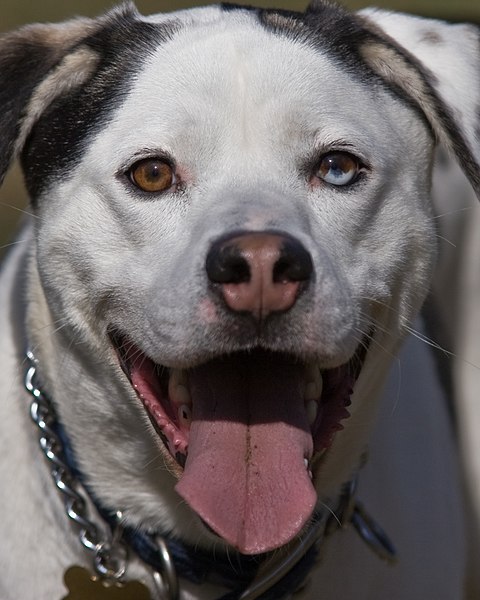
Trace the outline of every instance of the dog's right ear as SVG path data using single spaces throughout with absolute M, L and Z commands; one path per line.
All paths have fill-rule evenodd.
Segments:
M 23 145 L 35 122 L 52 101 L 61 94 L 81 84 L 94 68 L 98 57 L 92 52 L 81 46 L 80 41 L 97 28 L 97 21 L 89 19 L 75 19 L 62 24 L 30 25 L 0 37 L 0 185 L 9 165 Z
M 322 31 L 337 54 L 345 56 L 349 53 L 363 63 L 406 103 L 423 115 L 437 141 L 455 156 L 480 200 L 480 28 L 472 24 L 451 24 L 443 21 L 377 9 L 365 9 L 349 15 L 329 0 L 312 0 L 305 14 L 314 18 L 314 26 L 321 27 Z
M 480 200 L 480 28 L 472 24 L 452 24 L 442 21 L 376 9 L 364 9 L 356 13 L 362 25 L 371 34 L 358 45 L 359 53 L 370 68 L 406 99 L 423 112 L 437 139 L 457 160 Z

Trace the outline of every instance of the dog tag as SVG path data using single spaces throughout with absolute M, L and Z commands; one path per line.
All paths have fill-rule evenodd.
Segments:
M 71 566 L 65 573 L 64 578 L 64 582 L 68 590 L 68 595 L 61 600 L 151 600 L 149 589 L 140 582 L 136 581 L 121 583 L 112 583 L 104 581 L 96 577 L 83 567 L 75 566 Z

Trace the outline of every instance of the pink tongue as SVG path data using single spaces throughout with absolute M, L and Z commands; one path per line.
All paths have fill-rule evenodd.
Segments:
M 307 471 L 304 459 L 312 456 L 312 439 L 304 407 L 302 388 L 302 366 L 289 363 L 288 358 L 255 351 L 252 355 L 215 360 L 188 373 L 193 403 L 193 418 L 190 432 L 188 454 L 184 472 L 176 487 L 177 491 L 215 532 L 244 554 L 254 554 L 269 551 L 290 541 L 301 529 L 312 513 L 316 500 L 316 494 Z

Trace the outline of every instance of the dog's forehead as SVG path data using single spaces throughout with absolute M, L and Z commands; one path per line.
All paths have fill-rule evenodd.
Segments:
M 279 150 L 284 164 L 320 147 L 342 140 L 352 143 L 363 140 L 369 148 L 392 148 L 386 141 L 394 135 L 389 129 L 400 120 L 392 113 L 403 110 L 394 95 L 375 79 L 356 50 L 354 43 L 337 40 L 332 32 L 359 25 L 354 16 L 342 11 L 329 18 L 313 19 L 301 14 L 237 7 L 216 6 L 145 17 L 135 12 L 112 13 L 95 34 L 86 38 L 70 57 L 84 61 L 84 83 L 69 94 L 68 85 L 35 126 L 22 156 L 26 182 L 32 198 L 40 197 L 55 182 L 68 176 L 78 164 L 112 165 L 117 169 L 142 148 L 170 152 L 176 160 L 189 162 L 188 150 L 195 158 L 195 167 L 200 169 L 213 163 L 201 164 L 201 156 L 222 155 L 222 169 L 226 166 L 225 150 L 241 156 L 244 164 L 250 159 L 253 164 L 261 153 L 280 169 Z M 55 71 L 45 83 L 49 92 L 58 79 Z M 257 154 L 244 152 L 243 142 L 254 140 L 250 146 Z M 59 67 L 60 73 L 71 75 L 66 62 Z M 78 55 L 85 50 L 88 61 Z M 262 145 L 268 144 L 268 152 L 262 152 Z
M 207 95 L 214 93 L 216 103 L 225 96 L 237 96 L 240 88 L 245 85 L 242 101 L 249 98 L 253 102 L 263 99 L 272 99 L 283 95 L 298 103 L 315 88 L 320 89 L 335 80 L 337 89 L 352 79 L 340 67 L 328 53 L 309 43 L 307 39 L 301 40 L 266 29 L 261 22 L 248 13 L 224 13 L 223 20 L 195 23 L 180 30 L 170 39 L 161 45 L 136 76 L 138 85 L 131 90 L 143 94 L 149 81 L 161 99 L 169 95 L 170 90 L 188 89 L 192 94 Z M 189 98 L 179 97 L 179 105 Z
M 374 94 L 368 85 L 351 76 L 328 51 L 304 39 L 269 30 L 251 11 L 222 11 L 217 7 L 184 12 L 185 25 L 167 41 L 159 45 L 135 76 L 135 80 L 124 102 L 95 145 L 100 156 L 108 156 L 108 148 L 117 148 L 125 160 L 141 147 L 171 151 L 175 155 L 190 148 L 194 155 L 214 142 L 224 164 L 229 146 L 233 154 L 248 148 L 262 153 L 261 140 L 283 144 L 283 154 L 294 154 L 302 140 L 323 145 L 342 139 L 355 141 L 364 139 L 370 145 L 381 142 L 383 134 L 379 119 L 365 119 L 365 114 L 378 111 L 378 91 Z M 163 21 L 165 16 L 148 18 Z

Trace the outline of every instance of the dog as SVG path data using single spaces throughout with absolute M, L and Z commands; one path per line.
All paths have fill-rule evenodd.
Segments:
M 438 243 L 431 173 L 445 178 L 449 158 L 434 162 L 439 151 L 454 157 L 466 177 L 462 188 L 480 193 L 480 37 L 478 28 L 372 9 L 351 13 L 329 1 L 314 0 L 304 13 L 224 4 L 144 17 L 129 3 L 99 18 L 24 27 L 0 39 L 0 172 L 4 175 L 15 156 L 20 160 L 32 207 L 1 270 L 0 396 L 2 404 L 0 596 L 2 600 L 79 598 L 294 599 L 451 600 L 479 596 L 468 583 L 472 531 L 447 399 L 417 317 L 432 283 Z M 441 290 L 432 300 L 438 316 L 448 315 L 449 305 Z M 440 197 L 446 185 L 433 184 Z

